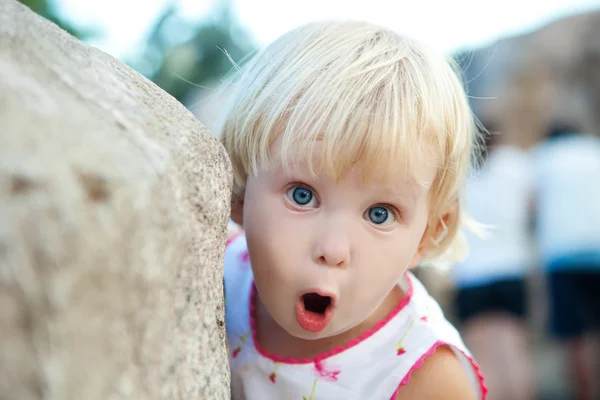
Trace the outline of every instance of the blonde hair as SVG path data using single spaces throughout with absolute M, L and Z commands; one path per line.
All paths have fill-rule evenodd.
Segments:
M 450 255 L 454 258 L 464 251 L 464 241 L 458 233 L 463 217 L 461 206 L 462 190 L 476 138 L 473 119 L 464 90 L 451 61 L 426 50 L 423 46 L 390 30 L 364 22 L 333 22 L 327 21 L 304 25 L 285 34 L 256 55 L 240 72 L 220 133 L 222 141 L 231 158 L 234 174 L 233 196 L 243 196 L 247 175 L 256 173 L 259 168 L 269 166 L 272 146 L 278 139 L 281 144 L 277 157 L 286 162 L 293 162 L 289 156 L 292 152 L 311 156 L 315 141 L 320 140 L 320 167 L 337 180 L 358 160 L 364 168 L 363 179 L 367 180 L 381 173 L 389 182 L 400 167 L 410 169 L 414 162 L 434 163 L 439 171 L 430 189 L 430 219 L 427 226 L 438 234 L 426 256 L 428 260 Z

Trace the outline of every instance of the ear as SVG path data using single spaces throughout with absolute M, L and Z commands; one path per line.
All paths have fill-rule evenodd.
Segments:
M 409 265 L 409 269 L 418 266 L 424 255 L 430 250 L 438 246 L 438 245 L 448 233 L 448 227 L 450 219 L 456 217 L 458 209 L 457 205 L 452 205 L 441 217 L 437 219 L 437 222 L 433 221 L 425 230 L 418 248 Z
M 244 225 L 243 224 L 243 209 L 244 205 L 243 194 L 239 195 L 232 195 L 231 206 L 230 216 L 233 221 L 240 226 Z
M 425 229 L 420 242 L 418 248 L 409 264 L 408 269 L 411 269 L 419 265 L 422 259 L 424 254 L 431 246 L 431 238 L 430 240 L 431 235 L 430 232 L 431 230 L 429 226 Z

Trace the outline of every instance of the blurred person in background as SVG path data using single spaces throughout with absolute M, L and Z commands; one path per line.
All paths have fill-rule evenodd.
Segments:
M 467 183 L 465 200 L 467 212 L 488 229 L 484 238 L 468 233 L 467 238 L 470 249 L 468 257 L 452 269 L 452 278 L 456 287 L 455 312 L 465 339 L 479 361 L 483 372 L 488 380 L 488 400 L 525 400 L 534 398 L 532 364 L 528 339 L 526 273 L 531 260 L 531 247 L 529 243 L 529 231 L 530 213 L 533 189 L 533 174 L 528 153 L 508 143 L 502 143 L 505 139 L 486 123 L 486 143 L 480 168 L 472 175 Z
M 600 376 L 600 198 L 600 138 L 589 134 L 583 134 L 576 124 L 557 123 L 553 125 L 547 136 L 533 151 L 537 178 L 536 223 L 537 246 L 547 277 L 549 293 L 550 330 L 554 337 L 567 344 L 568 354 L 567 369 L 570 374 L 572 391 L 578 400 L 600 400 L 599 380 Z

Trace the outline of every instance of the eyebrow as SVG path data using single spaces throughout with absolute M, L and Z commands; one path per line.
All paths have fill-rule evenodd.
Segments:
M 394 185 L 394 187 L 388 183 L 380 185 L 382 192 L 390 195 L 403 197 L 408 198 L 412 200 L 417 200 L 420 196 L 422 192 L 427 193 L 431 187 L 431 184 L 424 183 L 422 184 L 417 181 L 414 177 L 408 179 L 404 179 L 402 183 L 399 182 L 398 185 Z
M 406 208 L 413 208 L 417 205 L 418 195 L 414 194 L 410 195 L 399 194 L 396 192 L 397 193 L 393 193 L 392 197 Z

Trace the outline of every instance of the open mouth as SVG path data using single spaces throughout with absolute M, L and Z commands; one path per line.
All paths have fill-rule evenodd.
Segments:
M 313 313 L 324 315 L 327 309 L 331 306 L 332 298 L 329 296 L 322 296 L 313 292 L 302 295 L 302 299 L 303 303 L 306 310 Z
M 298 324 L 307 331 L 312 332 L 319 332 L 326 328 L 332 318 L 334 309 L 334 298 L 323 293 L 309 292 L 300 296 L 296 305 L 296 316 Z

